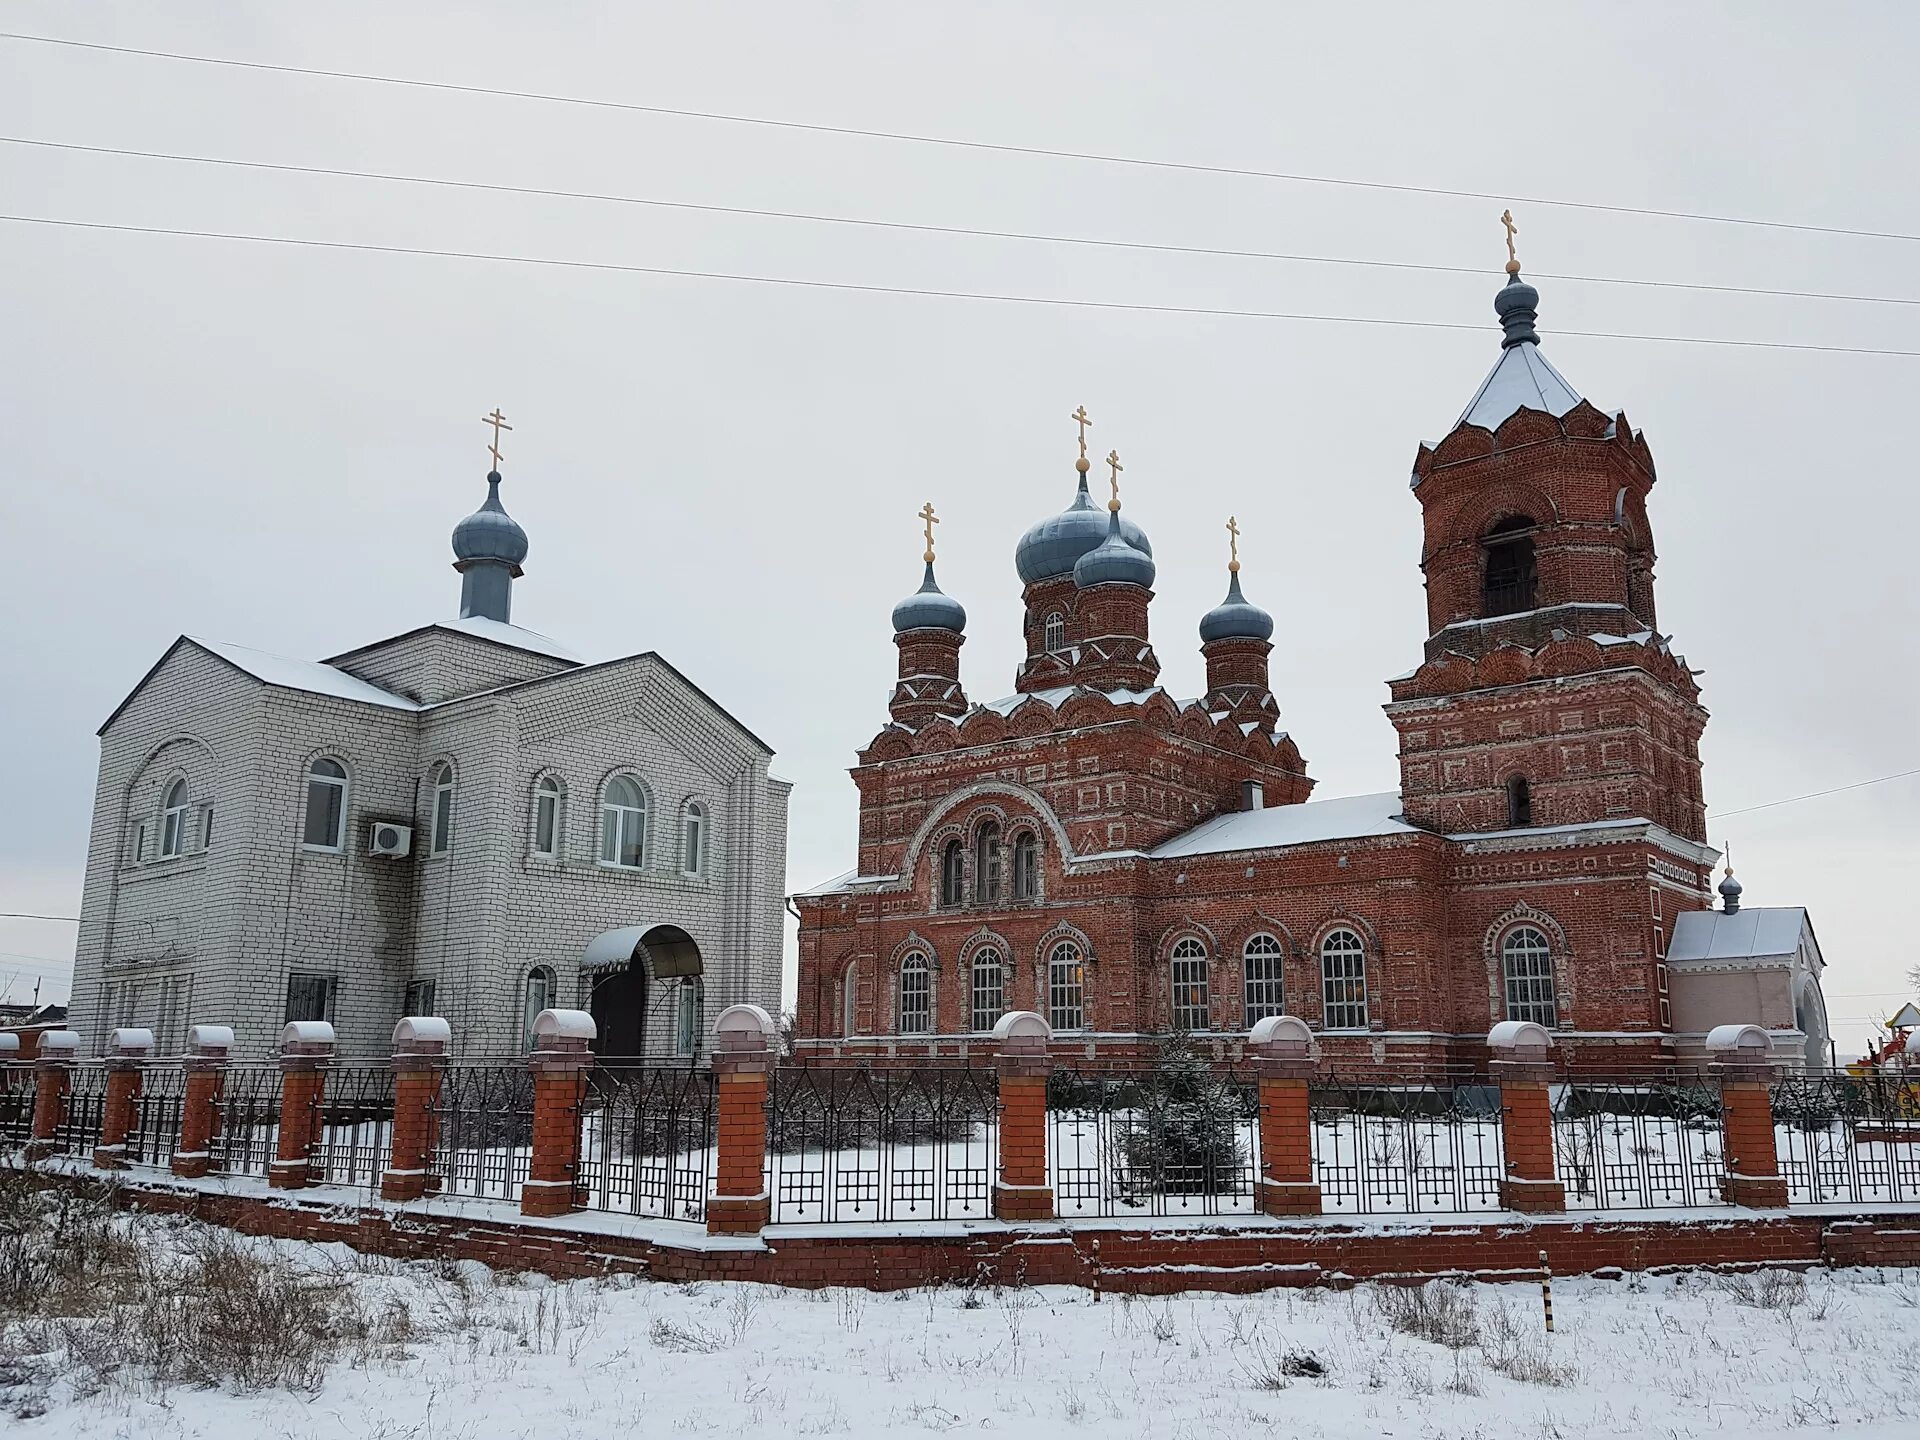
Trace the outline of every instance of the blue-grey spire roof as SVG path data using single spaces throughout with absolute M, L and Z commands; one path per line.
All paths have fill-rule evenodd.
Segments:
M 1066 510 L 1036 523 L 1023 535 L 1016 549 L 1016 569 L 1024 584 L 1073 574 L 1079 560 L 1100 545 L 1108 533 L 1108 524 L 1090 497 L 1086 472 L 1082 470 L 1075 499 Z M 1121 535 L 1131 547 L 1149 557 L 1152 553 L 1151 543 L 1143 530 L 1129 520 L 1120 520 Z
M 1132 583 L 1150 589 L 1156 576 L 1156 567 L 1149 554 L 1129 543 L 1117 505 L 1110 509 L 1105 540 L 1082 556 L 1072 568 L 1075 586 L 1082 589 L 1105 583 Z
M 1540 294 L 1515 271 L 1494 298 L 1494 308 L 1504 328 L 1501 356 L 1455 424 L 1470 423 L 1492 431 L 1521 408 L 1539 410 L 1558 418 L 1578 406 L 1582 397 L 1544 357 L 1535 325 Z
M 488 496 L 480 509 L 459 522 L 452 534 L 453 551 L 458 561 L 494 560 L 518 567 L 525 559 L 530 548 L 526 532 L 504 509 L 499 496 L 501 477 L 497 470 L 488 473 Z
M 1198 624 L 1202 643 L 1231 638 L 1270 639 L 1274 628 L 1274 618 L 1263 609 L 1246 601 L 1242 593 L 1238 569 L 1231 569 L 1228 591 L 1223 602 L 1206 613 Z
M 892 624 L 896 634 L 916 629 L 942 629 L 957 633 L 963 633 L 967 615 L 961 604 L 941 591 L 936 583 L 933 562 L 927 561 L 922 585 L 916 593 L 900 601 L 892 610 Z

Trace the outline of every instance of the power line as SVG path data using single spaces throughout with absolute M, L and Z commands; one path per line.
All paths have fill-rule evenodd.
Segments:
M 573 190 L 408 174 L 92 145 L 0 135 L 0 144 L 70 152 L 289 174 L 366 180 L 500 194 L 583 201 L 904 232 L 1199 256 L 1485 277 L 1492 275 L 1486 267 L 1368 259 L 1353 257 L 1151 242 L 1102 237 L 911 222 L 866 217 L 683 201 L 606 192 Z M 1920 307 L 1920 298 L 1529 271 L 1531 279 L 1669 290 Z
M 1710 818 L 1716 821 L 1734 816 L 1777 807 L 1815 798 L 1819 798 L 1909 777 L 1920 774 L 1920 768 L 1906 771 L 1824 790 L 1730 811 L 1710 812 Z
M 79 923 L 79 917 L 38 913 L 18 912 L 0 912 L 0 919 L 16 919 L 39 920 L 73 923 Z
M 719 122 L 803 132 L 1172 171 L 1275 180 L 1292 183 L 1447 198 L 1468 199 L 1819 234 L 1914 242 L 1920 235 L 1906 233 L 1524 195 L 1385 182 L 1010 143 L 818 123 L 424 79 L 254 61 L 116 45 L 16 32 L 0 32 L 0 38 L 67 48 L 245 70 L 372 83 L 427 90 Z
M 497 253 L 102 222 L 50 217 L 0 214 L 0 222 L 121 233 L 221 240 L 317 249 L 462 260 L 677 278 L 698 279 L 843 292 L 962 300 L 1106 311 L 1377 326 L 1393 328 L 1485 332 L 1488 326 L 1470 323 L 1097 300 L 834 281 Z M 1882 348 L 1639 333 L 1557 330 L 1556 336 L 1885 357 L 1920 358 L 1920 351 Z

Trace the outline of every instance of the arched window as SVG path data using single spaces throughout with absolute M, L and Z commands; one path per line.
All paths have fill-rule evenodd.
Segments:
M 943 851 L 940 872 L 940 904 L 950 906 L 962 904 L 964 896 L 964 847 L 958 838 L 948 841 Z
M 523 1048 L 531 1049 L 534 1042 L 534 1023 L 540 1013 L 552 1006 L 556 988 L 555 974 L 549 966 L 533 966 L 527 973 L 524 984 L 523 1001 Z
M 1211 1027 L 1208 948 L 1197 938 L 1187 937 L 1176 943 L 1171 954 L 1172 1025 L 1176 1031 L 1202 1031 Z
M 1484 561 L 1483 616 L 1490 617 L 1533 610 L 1538 602 L 1532 520 L 1524 517 L 1504 519 L 1492 528 L 1483 539 Z
M 1354 931 L 1342 928 L 1329 933 L 1321 944 L 1323 983 L 1323 1029 L 1365 1029 L 1369 1024 L 1364 943 Z
M 858 1032 L 857 987 L 857 962 L 850 962 L 844 972 L 842 979 L 841 1001 L 842 1015 L 842 1035 L 851 1039 Z
M 1523 828 L 1533 825 L 1530 784 L 1526 777 L 1515 774 L 1506 781 L 1508 824 L 1509 828 Z
M 928 959 L 923 953 L 916 951 L 908 954 L 902 961 L 899 976 L 899 1020 L 898 1029 L 900 1034 L 925 1034 L 931 1030 L 931 977 Z
M 188 809 L 186 780 L 177 778 L 168 787 L 163 798 L 160 854 L 162 858 L 178 856 L 184 852 Z
M 1001 829 L 997 823 L 989 822 L 981 826 L 976 838 L 975 881 L 975 903 L 986 904 L 997 904 L 1001 897 L 1002 860 L 1001 855 Z
M 689 801 L 683 813 L 682 854 L 681 860 L 683 873 L 689 876 L 697 876 L 703 874 L 706 855 L 706 811 L 698 801 Z
M 1544 932 L 1532 926 L 1522 925 L 1510 931 L 1503 940 L 1501 948 L 1507 1019 L 1537 1023 L 1550 1028 L 1557 1026 L 1557 1006 L 1555 998 L 1550 945 Z
M 1038 863 L 1039 847 L 1037 836 L 1029 831 L 1016 836 L 1013 848 L 1012 896 L 1017 901 L 1037 899 L 1039 885 Z
M 601 807 L 602 821 L 600 863 L 604 866 L 633 869 L 641 868 L 644 862 L 647 813 L 646 795 L 638 782 L 629 776 L 619 775 L 607 781 Z
M 1056 1031 L 1080 1030 L 1084 1025 L 1084 968 L 1080 947 L 1072 941 L 1061 941 L 1052 948 L 1048 962 L 1048 996 L 1050 1025 Z
M 432 799 L 429 854 L 436 857 L 447 854 L 451 847 L 454 796 L 454 773 L 449 763 L 442 762 L 433 769 L 430 779 Z
M 970 1029 L 976 1032 L 990 1032 L 1004 1011 L 1005 973 L 1003 959 L 999 952 L 991 948 L 982 948 L 974 954 L 971 969 L 971 1000 Z
M 337 761 L 323 758 L 313 761 L 308 772 L 306 812 L 304 817 L 303 844 L 310 849 L 336 851 L 342 848 L 347 778 L 345 768 Z
M 1043 648 L 1049 653 L 1059 653 L 1066 648 L 1066 629 L 1064 617 L 1060 612 L 1052 612 L 1046 616 L 1043 626 Z
M 698 1052 L 703 1008 L 703 982 L 695 977 L 684 977 L 678 981 L 676 997 L 676 1053 L 682 1056 L 692 1056 Z
M 1243 950 L 1243 965 L 1245 1000 L 1245 1024 L 1249 1028 L 1259 1020 L 1284 1013 L 1283 973 L 1285 953 L 1284 946 L 1275 936 L 1262 933 L 1249 938 Z
M 533 854 L 542 858 L 558 858 L 560 854 L 561 822 L 561 808 L 564 792 L 561 782 L 552 777 L 543 777 L 535 787 L 534 798 L 534 833 Z

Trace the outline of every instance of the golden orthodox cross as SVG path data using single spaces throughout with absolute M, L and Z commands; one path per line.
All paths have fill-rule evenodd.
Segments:
M 1226 526 L 1230 536 L 1230 573 L 1237 573 L 1240 568 L 1237 552 L 1237 540 L 1239 533 L 1236 517 L 1230 516 Z
M 923 522 L 926 547 L 924 557 L 926 563 L 932 564 L 934 559 L 934 543 L 933 526 L 940 522 L 929 500 L 918 513 Z
M 1118 486 L 1118 476 L 1124 469 L 1116 449 L 1110 451 L 1107 461 L 1111 471 L 1110 482 L 1112 489 L 1112 499 L 1110 508 L 1119 509 Z
M 502 457 L 499 447 L 500 434 L 502 430 L 510 431 L 514 428 L 507 423 L 504 415 L 497 406 L 493 413 L 483 417 L 483 422 L 492 425 L 494 433 L 489 449 L 495 472 L 499 469 Z
M 1079 427 L 1079 458 L 1084 461 L 1086 457 L 1086 428 L 1093 423 L 1085 410 L 1084 405 L 1079 405 L 1070 418 L 1074 419 Z
M 1506 232 L 1506 243 L 1509 253 L 1509 260 L 1506 267 L 1509 274 L 1518 274 L 1520 270 L 1514 238 L 1517 231 L 1517 226 L 1509 209 L 1502 212 L 1501 220 Z

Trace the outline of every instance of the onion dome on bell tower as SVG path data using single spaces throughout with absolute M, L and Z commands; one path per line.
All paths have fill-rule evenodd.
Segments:
M 1156 571 L 1152 557 L 1129 543 L 1120 517 L 1119 478 L 1123 468 L 1116 450 L 1107 456 L 1112 486 L 1107 531 L 1102 543 L 1083 555 L 1073 567 L 1076 646 L 1070 674 L 1070 681 L 1100 690 L 1147 689 L 1157 682 L 1159 666 L 1149 640 L 1149 608 Z
M 500 498 L 501 487 L 499 433 L 512 428 L 497 408 L 493 414 L 482 419 L 496 429 L 490 451 L 493 463 L 487 476 L 488 494 L 480 508 L 456 524 L 451 537 L 455 570 L 462 575 L 461 618 L 480 617 L 510 624 L 512 581 L 523 574 L 522 565 L 530 549 L 526 532 L 505 510 Z
M 890 614 L 899 656 L 899 677 L 889 705 L 894 721 L 914 728 L 937 715 L 960 716 L 969 705 L 960 684 L 958 653 L 964 641 L 965 611 L 961 604 L 941 591 L 935 579 L 933 527 L 939 520 L 930 501 L 918 512 L 924 535 L 924 580 L 919 590 L 897 603 Z
M 1235 516 L 1225 523 L 1230 536 L 1229 584 L 1225 599 L 1202 617 L 1199 630 L 1207 673 L 1206 707 L 1211 714 L 1224 715 L 1272 734 L 1278 719 L 1278 704 L 1270 689 L 1269 662 L 1274 619 L 1267 611 L 1247 601 L 1242 593 L 1237 545 L 1240 532 Z

